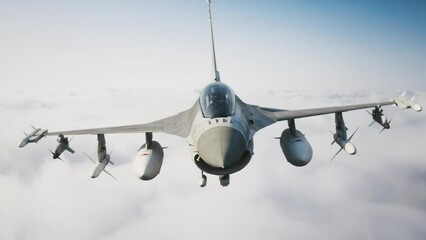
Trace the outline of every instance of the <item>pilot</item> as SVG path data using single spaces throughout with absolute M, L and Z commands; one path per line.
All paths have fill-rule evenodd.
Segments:
M 220 116 L 225 115 L 226 111 L 226 92 L 224 89 L 220 88 L 212 88 L 210 92 L 209 100 L 209 104 L 207 110 L 209 112 L 212 117 L 216 117 Z
M 212 93 L 210 99 L 210 104 L 213 105 L 221 104 L 225 102 L 225 98 L 226 98 L 224 94 L 218 93 Z

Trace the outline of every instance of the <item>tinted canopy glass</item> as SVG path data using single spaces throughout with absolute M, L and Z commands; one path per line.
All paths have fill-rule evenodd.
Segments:
M 223 83 L 217 82 L 207 85 L 202 91 L 200 97 L 200 104 L 203 115 L 206 118 L 210 118 L 225 117 L 233 115 L 235 110 L 235 96 L 232 90 L 228 86 Z

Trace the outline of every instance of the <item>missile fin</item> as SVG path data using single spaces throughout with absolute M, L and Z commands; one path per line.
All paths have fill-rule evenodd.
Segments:
M 358 131 L 359 127 L 357 127 L 357 128 L 349 138 L 348 141 L 350 141 L 357 131 Z
M 113 178 L 113 179 L 117 180 L 119 180 L 112 175 L 112 174 L 107 171 L 108 170 L 103 169 L 103 171 Z
M 95 164 L 97 163 L 94 159 L 90 157 L 87 153 L 83 152 L 83 154 L 85 154 L 89 159 L 90 160 Z
M 344 148 L 340 148 L 336 153 L 330 160 L 331 162 L 343 149 Z
M 68 145 L 65 149 L 73 154 L 76 152 L 72 149 L 72 147 L 71 149 Z

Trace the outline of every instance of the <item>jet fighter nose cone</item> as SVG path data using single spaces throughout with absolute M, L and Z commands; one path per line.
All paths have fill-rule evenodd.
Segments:
M 200 136 L 197 147 L 199 152 L 200 157 L 209 165 L 213 167 L 222 168 L 226 168 L 234 165 L 240 161 L 243 154 L 246 151 L 247 147 L 246 141 L 243 135 L 237 130 L 233 128 L 225 126 L 219 126 L 208 130 Z

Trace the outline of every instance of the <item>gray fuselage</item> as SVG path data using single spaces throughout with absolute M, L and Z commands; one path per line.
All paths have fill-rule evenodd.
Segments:
M 194 118 L 190 134 L 187 138 L 197 166 L 202 170 L 210 174 L 221 175 L 230 174 L 240 170 L 249 162 L 253 153 L 253 137 L 256 130 L 252 127 L 253 121 L 246 115 L 245 104 L 236 97 L 232 104 L 234 104 L 232 113 L 228 116 L 210 117 L 206 117 L 203 111 L 203 106 L 201 106 Z M 227 86 L 222 83 L 214 83 L 211 85 L 222 86 Z M 203 99 L 203 92 L 199 97 Z M 199 100 L 200 105 L 203 103 Z

